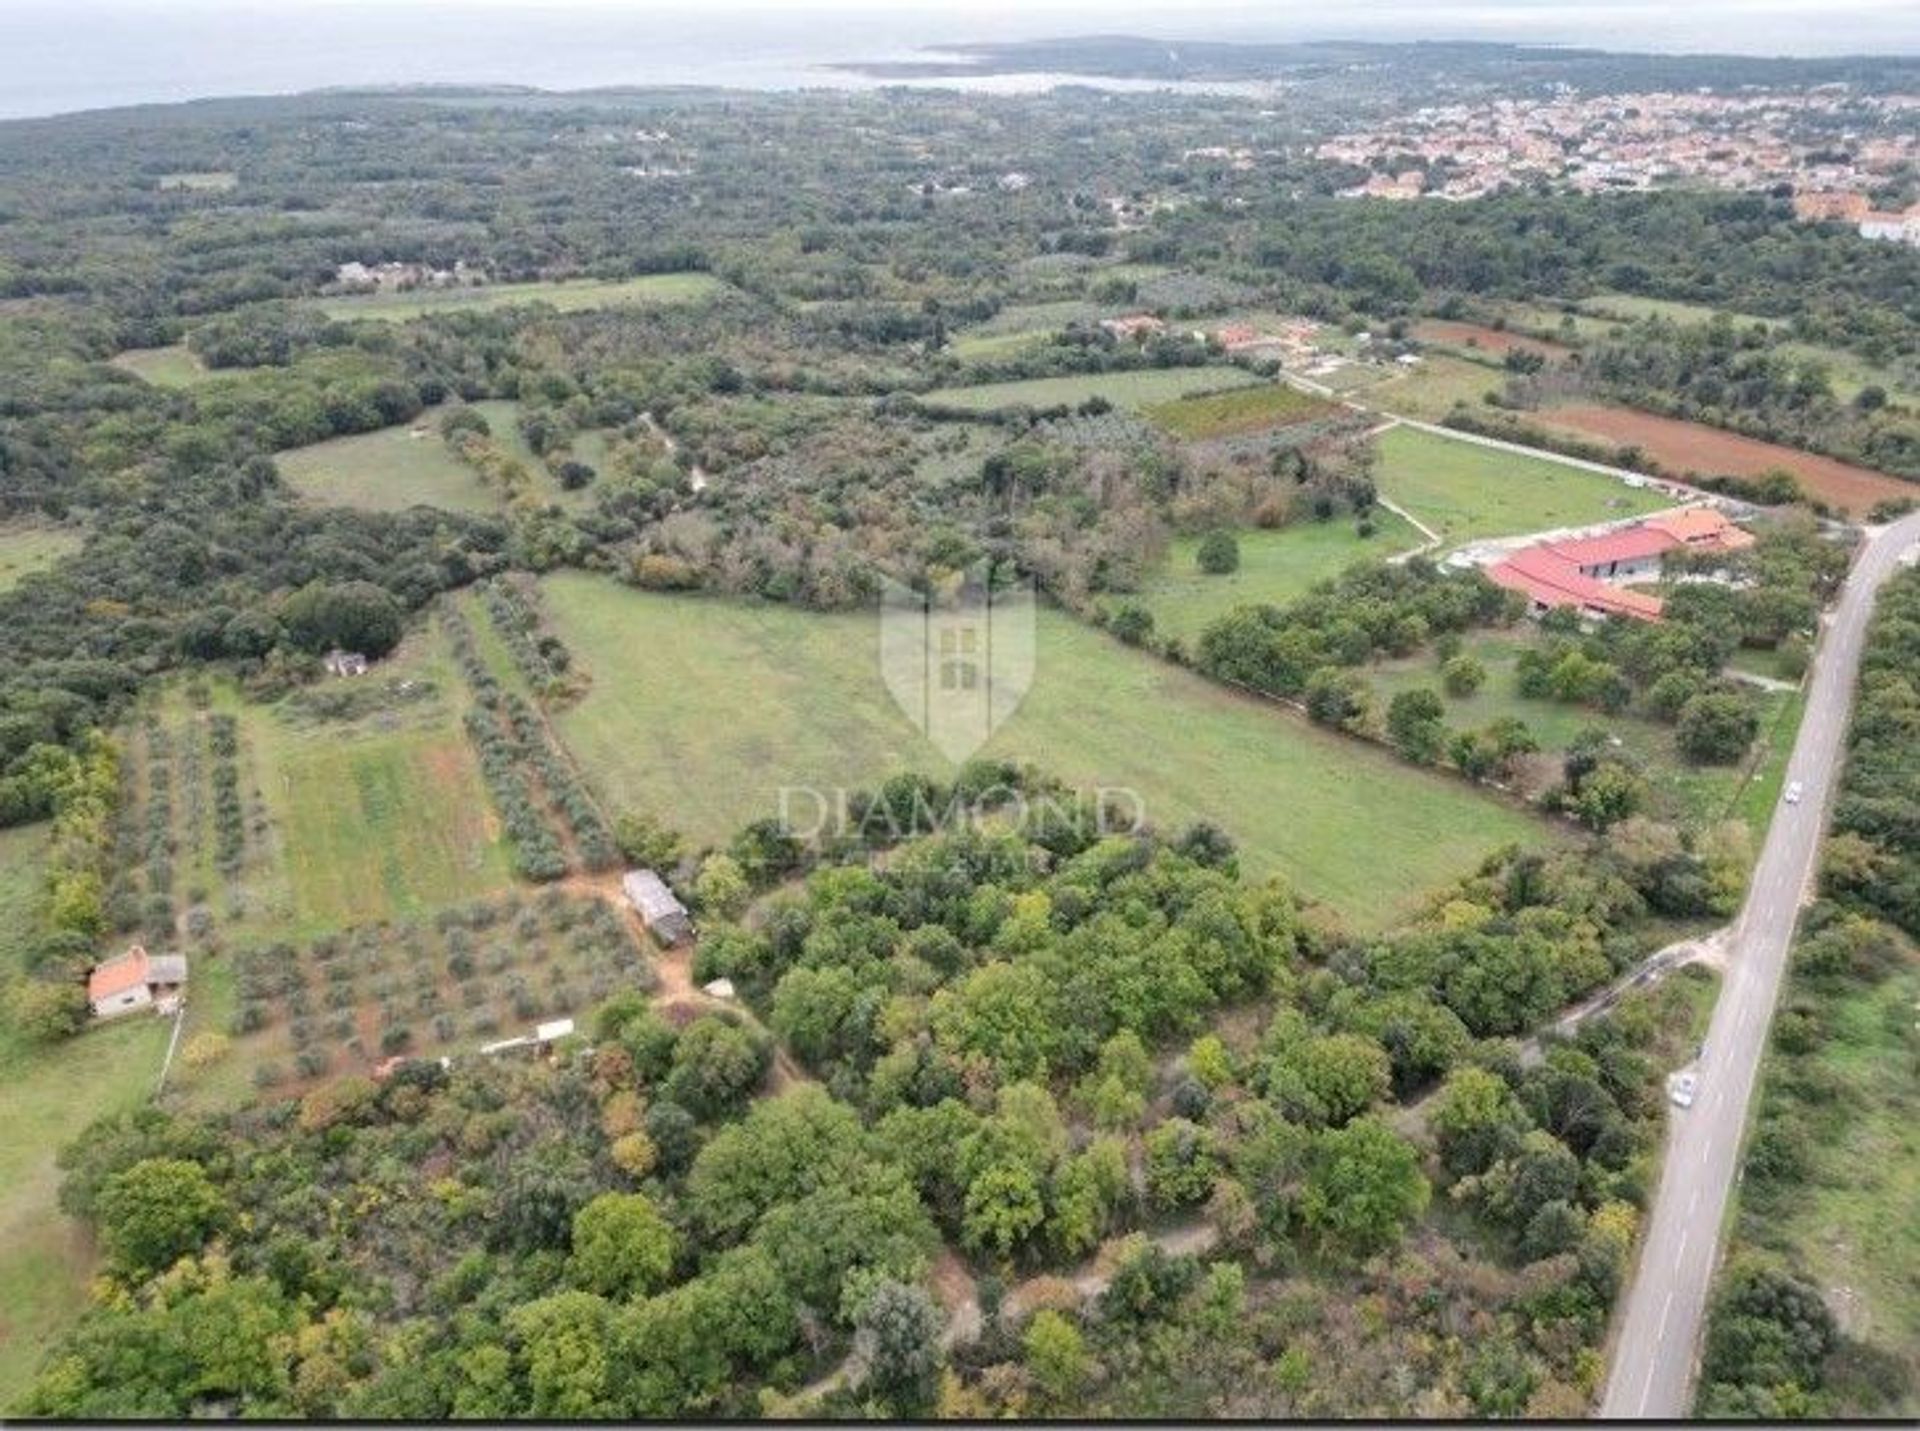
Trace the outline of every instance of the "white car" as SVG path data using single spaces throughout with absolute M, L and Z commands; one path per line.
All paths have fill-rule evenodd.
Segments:
M 1683 1109 L 1691 1107 L 1697 1094 L 1699 1083 L 1698 1074 L 1690 1072 L 1672 1074 L 1668 1081 L 1668 1094 L 1671 1102 Z
M 1789 783 L 1785 790 L 1784 801 L 1790 805 L 1796 805 L 1801 802 L 1803 791 L 1803 784 L 1798 780 Z

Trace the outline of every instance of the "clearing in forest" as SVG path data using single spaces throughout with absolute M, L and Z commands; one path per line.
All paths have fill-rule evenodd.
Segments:
M 691 272 L 656 274 L 622 280 L 579 279 L 554 282 L 515 283 L 443 289 L 422 289 L 317 300 L 316 306 L 331 318 L 403 321 L 443 312 L 484 311 L 540 302 L 563 312 L 630 306 L 659 306 L 699 302 L 724 290 L 727 284 L 710 274 Z
M 986 412 L 1021 406 L 1040 408 L 1077 405 L 1098 396 L 1123 409 L 1141 410 L 1196 393 L 1250 385 L 1259 381 L 1242 369 L 1224 366 L 1155 368 L 1041 378 L 938 389 L 921 395 L 921 401 L 928 406 Z
M 11 590 L 23 577 L 51 566 L 63 557 L 79 549 L 84 539 L 80 529 L 71 527 L 54 527 L 28 523 L 0 527 L 0 594 Z

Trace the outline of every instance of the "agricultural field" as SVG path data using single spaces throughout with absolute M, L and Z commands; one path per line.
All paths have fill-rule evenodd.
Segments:
M 58 528 L 34 524 L 0 525 L 0 593 L 11 590 L 23 577 L 52 565 L 63 557 L 79 549 L 85 537 L 78 528 Z
M 1379 461 L 1376 477 L 1380 492 L 1453 545 L 1471 540 L 1587 525 L 1653 512 L 1672 503 L 1656 493 L 1634 489 L 1615 479 L 1542 456 L 1536 457 L 1402 426 L 1387 431 L 1378 438 Z
M 384 293 L 314 300 L 316 306 L 330 318 L 405 321 L 444 312 L 490 310 L 540 302 L 563 312 L 627 306 L 660 306 L 703 301 L 726 289 L 723 281 L 706 273 L 666 273 L 621 280 L 582 279 Z
M 1691 302 L 1617 293 L 1601 293 L 1580 304 L 1582 311 L 1603 318 L 1630 320 L 1658 317 L 1680 324 L 1703 324 L 1723 314 L 1742 324 L 1772 325 L 1774 320 Z
M 1331 904 L 1356 925 L 1379 929 L 1408 914 L 1423 895 L 1504 841 L 1550 842 L 1552 830 L 1525 812 L 1130 649 L 1060 612 L 1040 611 L 1035 678 L 1019 710 L 988 744 L 984 753 L 1030 760 L 1080 786 L 1122 786 L 1138 791 L 1151 819 L 1165 828 L 1213 818 L 1239 840 L 1250 873 L 1283 875 L 1302 892 Z M 636 592 L 590 575 L 560 572 L 542 582 L 553 625 L 592 677 L 586 698 L 555 718 L 560 733 L 598 790 L 615 808 L 649 812 L 702 844 L 725 839 L 745 821 L 778 812 L 783 788 L 861 787 L 907 767 L 943 772 L 947 764 L 895 707 L 879 676 L 875 618 L 808 614 L 785 608 Z M 803 793 L 789 811 L 802 824 L 815 808 Z
M 426 627 L 412 634 L 397 653 L 354 682 L 357 703 L 340 712 L 296 697 L 269 710 L 250 709 L 247 724 L 263 771 L 267 807 L 279 833 L 289 897 L 288 921 L 295 930 L 327 929 L 368 920 L 405 917 L 497 892 L 510 883 L 505 849 L 454 706 L 459 679 L 438 631 Z
M 1336 411 L 1331 405 L 1284 384 L 1266 384 L 1207 395 L 1187 397 L 1149 407 L 1143 415 L 1178 438 L 1195 441 L 1245 435 L 1293 424 Z
M 1777 778 L 1796 733 L 1799 695 L 1770 691 L 1758 695 L 1762 712 L 1762 743 L 1748 761 L 1738 766 L 1700 766 L 1688 762 L 1677 752 L 1672 727 L 1631 715 L 1611 715 L 1577 704 L 1524 697 L 1517 693 L 1517 660 L 1534 639 L 1530 629 L 1469 633 L 1461 649 L 1485 667 L 1488 678 L 1471 697 L 1447 694 L 1431 654 L 1378 664 L 1367 671 L 1380 710 L 1400 691 L 1424 687 L 1441 694 L 1447 723 L 1453 728 L 1478 728 L 1504 718 L 1523 720 L 1542 747 L 1524 784 L 1535 795 L 1559 778 L 1560 758 L 1582 731 L 1598 726 L 1619 740 L 1622 750 L 1647 774 L 1657 817 L 1699 825 L 1727 819 L 1742 819 L 1760 836 L 1771 814 L 1774 801 L 1749 797 L 1756 787 L 1778 793 Z
M 1158 368 L 1045 378 L 938 389 L 920 395 L 926 405 L 986 413 L 1018 406 L 1041 408 L 1077 405 L 1097 395 L 1124 409 L 1142 410 L 1194 394 L 1250 385 L 1261 381 L 1241 369 L 1224 366 L 1189 368 Z
M 1619 320 L 1600 317 L 1581 311 L 1568 311 L 1552 303 L 1505 302 L 1497 305 L 1497 311 L 1511 325 L 1532 330 L 1567 334 L 1583 343 L 1609 336 L 1623 326 Z
M 1367 403 L 1390 413 L 1437 422 L 1462 403 L 1472 407 L 1481 407 L 1484 397 L 1504 387 L 1505 373 L 1489 364 L 1443 354 L 1425 355 L 1420 364 L 1382 380 L 1369 390 Z
M 237 1052 L 251 1068 L 254 1086 L 282 1096 L 330 1076 L 371 1073 L 384 1058 L 469 1053 L 488 1043 L 531 1034 L 537 1022 L 582 1015 L 620 989 L 651 989 L 655 977 L 628 919 L 602 898 L 550 891 L 534 898 L 514 895 L 443 909 L 434 918 L 365 925 L 316 937 L 300 949 L 284 942 L 245 949 L 235 955 L 237 998 L 231 1022 Z
M 1534 416 L 1540 423 L 1584 438 L 1639 448 L 1672 474 L 1684 476 L 1730 475 L 1752 477 L 1776 469 L 1791 471 L 1808 495 L 1859 516 L 1880 499 L 1920 497 L 1920 485 L 1834 459 L 1755 439 L 1699 423 L 1601 404 L 1574 404 L 1545 409 Z
M 111 365 L 132 373 L 155 386 L 171 388 L 190 387 L 206 381 L 218 375 L 182 342 L 167 346 L 123 351 L 111 359 Z
M 1112 309 L 1083 300 L 1060 300 L 1008 306 L 984 321 L 960 330 L 951 336 L 948 351 L 965 361 L 985 361 L 1007 356 L 1035 343 L 1073 323 L 1093 323 Z
M 1413 326 L 1412 335 L 1423 343 L 1465 349 L 1499 358 L 1515 351 L 1532 353 L 1550 361 L 1559 362 L 1572 354 L 1572 349 L 1560 343 L 1531 338 L 1510 331 L 1467 322 L 1444 320 L 1425 320 Z
M 1222 575 L 1209 575 L 1197 567 L 1198 536 L 1176 537 L 1161 568 L 1145 583 L 1138 599 L 1154 614 L 1156 634 L 1179 637 L 1191 649 L 1206 626 L 1238 605 L 1261 602 L 1282 605 L 1306 592 L 1312 585 L 1361 560 L 1384 558 L 1420 545 L 1421 536 L 1408 522 L 1381 507 L 1373 510 L 1374 535 L 1362 539 L 1352 520 L 1304 521 L 1274 530 L 1248 529 L 1237 532 L 1241 563 L 1236 571 Z

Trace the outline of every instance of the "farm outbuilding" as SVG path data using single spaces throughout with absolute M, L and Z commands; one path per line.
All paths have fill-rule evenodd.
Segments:
M 672 946 L 685 942 L 693 936 L 694 929 L 688 912 L 659 875 L 651 869 L 638 869 L 625 873 L 622 888 L 650 933 L 665 945 Z

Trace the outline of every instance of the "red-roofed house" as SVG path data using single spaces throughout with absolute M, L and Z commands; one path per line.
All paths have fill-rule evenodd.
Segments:
M 159 1007 L 163 1012 L 176 1000 L 187 979 L 187 961 L 183 955 L 152 956 L 137 943 L 120 956 L 96 966 L 89 975 L 88 998 L 95 1018 L 110 1018 L 149 1007 Z
M 1734 551 L 1753 547 L 1756 539 L 1749 533 L 1735 525 L 1722 513 L 1710 507 L 1694 506 L 1673 509 L 1647 517 L 1642 525 L 1666 532 L 1678 542 L 1692 549 Z
M 1642 620 L 1658 621 L 1663 605 L 1657 597 L 1612 586 L 1589 575 L 1545 545 L 1523 549 L 1486 570 L 1488 578 L 1506 589 L 1517 591 L 1527 597 L 1536 613 L 1571 606 L 1592 617 L 1620 615 Z
M 1658 621 L 1662 605 L 1657 598 L 1607 585 L 1611 581 L 1629 581 L 1659 575 L 1664 556 L 1672 550 L 1737 551 L 1752 546 L 1754 538 L 1711 507 L 1688 507 L 1655 514 L 1640 522 L 1590 537 L 1555 540 L 1524 549 L 1489 568 L 1487 575 L 1498 584 L 1527 595 L 1537 610 L 1573 606 L 1593 616 L 1617 614 Z

